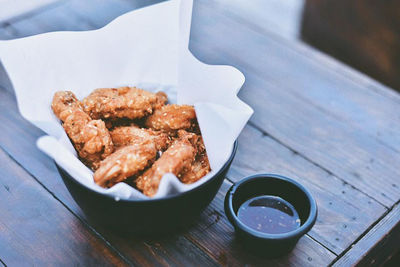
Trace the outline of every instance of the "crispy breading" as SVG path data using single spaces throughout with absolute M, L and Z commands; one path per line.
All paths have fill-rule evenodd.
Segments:
M 194 134 L 189 133 L 182 135 L 172 144 L 150 168 L 137 178 L 136 183 L 137 188 L 142 191 L 145 195 L 150 196 L 154 196 L 158 190 L 159 184 L 163 175 L 167 173 L 172 173 L 179 178 L 182 172 L 184 172 L 190 168 L 191 164 L 194 160 L 197 151 L 193 144 L 197 142 L 197 136 Z
M 164 105 L 167 101 L 167 96 L 164 92 L 152 93 L 133 87 L 123 87 L 119 88 L 107 88 L 95 90 L 81 102 L 71 91 L 56 92 L 51 106 L 56 116 L 63 122 L 63 126 L 83 163 L 95 170 L 94 177 L 95 182 L 101 186 L 108 188 L 122 181 L 128 182 L 139 189 L 147 196 L 153 196 L 157 193 L 160 182 L 164 174 L 169 173 L 176 175 L 181 182 L 188 184 L 196 182 L 210 171 L 210 166 L 197 121 L 194 107 L 187 105 Z
M 73 111 L 77 109 L 82 109 L 82 105 L 81 103 L 74 94 L 70 91 L 59 91 L 54 94 L 54 95 L 51 107 L 56 116 L 57 116 L 63 123 L 66 119 L 72 112 Z
M 93 92 L 82 101 L 84 110 L 89 114 L 91 118 L 96 119 L 122 118 L 135 119 L 141 118 L 152 113 L 154 109 L 159 108 L 167 102 L 167 97 L 165 93 L 159 92 L 155 94 L 135 87 L 121 87 L 119 88 L 103 88 L 94 90 Z
M 79 156 L 84 163 L 92 169 L 96 169 L 100 161 L 109 155 L 115 150 L 109 133 L 103 121 L 99 120 L 93 120 L 83 111 L 81 103 L 71 91 L 61 91 L 55 93 L 52 104 L 51 106 L 56 116 L 63 122 L 63 126 L 66 132 L 78 153 Z
M 167 132 L 174 132 L 181 129 L 188 130 L 195 128 L 197 123 L 195 111 L 193 106 L 185 105 L 181 105 L 171 104 L 169 105 L 165 105 L 155 110 L 153 114 L 148 117 L 145 122 L 146 127 Z
M 94 179 L 97 184 L 103 187 L 110 187 L 119 182 L 123 181 L 127 178 L 136 174 L 143 170 L 154 161 L 157 153 L 157 150 L 153 142 L 149 141 L 140 144 L 130 145 L 120 148 L 101 162 L 99 167 L 94 174 Z
M 209 162 L 206 151 L 203 141 L 201 137 L 199 137 L 197 142 L 196 145 L 197 150 L 197 154 L 194 161 L 189 169 L 184 173 L 179 178 L 182 183 L 188 184 L 193 183 L 197 181 L 203 177 L 208 173 L 209 173 L 211 169 L 210 168 Z
M 78 153 L 79 156 L 85 164 L 94 170 L 98 168 L 100 161 L 110 155 L 114 150 L 114 148 L 110 134 L 103 121 L 99 120 L 92 120 L 82 109 L 76 109 L 68 116 L 63 125 L 66 132 Z
M 162 151 L 166 150 L 169 145 L 171 141 L 170 137 L 166 134 L 162 132 L 157 131 L 150 129 L 146 129 L 140 128 L 136 126 L 124 126 L 120 127 L 117 127 L 110 131 L 111 137 L 115 146 L 118 147 L 124 146 L 132 144 L 140 144 L 149 141 L 154 142 L 158 151 Z
M 167 94 L 161 91 L 160 91 L 156 93 L 156 97 L 157 97 L 155 104 L 154 103 L 153 108 L 154 110 L 160 108 L 165 105 L 168 101 L 168 97 Z

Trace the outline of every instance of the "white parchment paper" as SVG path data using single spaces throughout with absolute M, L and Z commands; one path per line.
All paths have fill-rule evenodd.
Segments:
M 39 148 L 51 157 L 73 177 L 80 182 L 93 190 L 113 196 L 117 199 L 138 198 L 146 198 L 142 193 L 124 183 L 120 183 L 106 190 L 95 184 L 92 177 L 93 172 L 80 162 L 65 132 L 50 107 L 54 92 L 61 90 L 72 90 L 80 100 L 96 88 L 126 86 L 136 86 L 152 91 L 162 90 L 168 93 L 170 100 L 183 104 L 194 104 L 209 158 L 212 171 L 205 177 L 190 185 L 183 184 L 172 174 L 165 174 L 162 180 L 155 198 L 188 190 L 203 183 L 219 171 L 231 154 L 234 142 L 254 111 L 238 98 L 237 94 L 244 82 L 244 75 L 235 68 L 228 66 L 207 65 L 197 60 L 188 50 L 192 7 L 192 0 L 172 0 L 123 14 L 103 28 L 94 31 L 74 32 L 52 32 L 25 38 L 7 41 L 0 41 L 0 59 L 7 72 L 15 90 L 19 109 L 22 116 L 48 134 L 38 140 L 37 144 Z

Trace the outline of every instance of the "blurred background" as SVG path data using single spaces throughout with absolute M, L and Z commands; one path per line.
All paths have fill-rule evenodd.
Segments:
M 260 29 L 279 36 L 293 42 L 304 42 L 322 51 L 355 68 L 386 85 L 400 91 L 400 1 L 396 0 L 379 1 L 375 0 L 253 0 L 249 1 L 237 0 L 205 0 L 213 4 L 222 5 L 234 16 L 240 17 Z M 86 26 L 79 25 L 79 17 L 101 13 L 102 25 L 123 13 L 143 6 L 159 2 L 162 0 L 37 0 L 33 1 L 21 0 L 0 0 L 0 39 L 10 39 L 14 36 L 29 35 L 43 32 L 23 21 L 25 17 L 31 17 L 46 26 L 46 30 L 50 26 L 57 30 L 80 30 Z M 46 17 L 58 18 L 65 22 L 65 16 L 73 15 L 77 17 L 69 19 L 70 23 L 60 25 L 51 21 L 40 21 L 42 12 L 48 13 Z M 89 16 L 93 19 L 92 28 L 101 26 L 95 16 Z M 68 15 L 64 13 L 65 8 L 69 9 Z M 104 20 L 105 15 L 109 20 Z

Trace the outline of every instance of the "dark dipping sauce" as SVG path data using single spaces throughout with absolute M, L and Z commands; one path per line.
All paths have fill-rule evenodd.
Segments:
M 301 222 L 297 212 L 291 204 L 283 199 L 276 196 L 265 195 L 252 198 L 243 203 L 238 210 L 238 219 L 247 226 L 259 232 L 270 234 L 277 234 L 286 233 L 295 230 L 300 227 Z

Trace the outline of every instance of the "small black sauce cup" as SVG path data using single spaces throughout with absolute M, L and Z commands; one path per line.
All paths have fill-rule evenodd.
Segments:
M 257 174 L 243 179 L 232 186 L 226 194 L 224 206 L 226 215 L 236 231 L 237 236 L 243 241 L 245 248 L 257 254 L 270 258 L 278 257 L 288 253 L 294 248 L 300 238 L 312 228 L 317 218 L 317 203 L 307 189 L 297 182 L 289 178 L 283 176 L 272 174 Z M 239 220 L 237 214 L 240 206 L 248 199 L 264 195 L 278 196 L 292 204 L 300 217 L 301 223 L 300 227 L 290 232 L 278 234 L 269 234 L 257 231 L 247 226 Z

